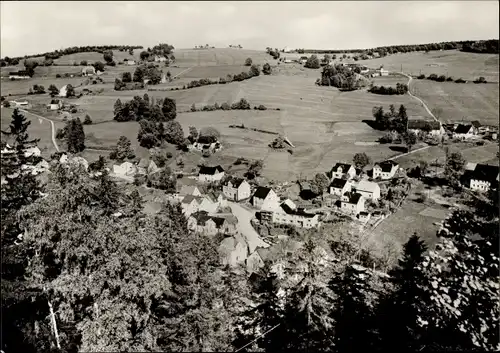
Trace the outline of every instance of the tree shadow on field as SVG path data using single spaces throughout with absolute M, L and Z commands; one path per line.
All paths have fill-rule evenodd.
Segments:
M 408 152 L 408 148 L 407 147 L 399 146 L 390 146 L 389 149 L 396 152 L 406 153 Z
M 381 130 L 375 120 L 368 120 L 366 119 L 361 121 L 366 124 L 372 128 L 372 129 L 380 131 L 384 131 L 382 129 Z

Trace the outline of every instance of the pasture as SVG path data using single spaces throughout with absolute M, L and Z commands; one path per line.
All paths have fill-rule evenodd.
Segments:
M 244 66 L 246 58 L 251 58 L 254 64 L 262 65 L 268 62 L 271 63 L 275 62 L 270 55 L 262 51 L 251 50 L 231 48 L 221 48 L 219 49 L 204 49 L 200 50 L 196 49 L 183 49 L 175 50 L 174 54 L 176 59 L 175 65 L 182 67 L 205 66 L 213 67 L 216 66 Z
M 439 109 L 440 113 L 438 117 L 441 121 L 452 120 L 466 120 L 470 121 L 477 120 L 483 124 L 498 125 L 499 99 L 499 87 L 498 83 L 477 84 L 472 83 L 458 84 L 451 82 L 438 82 L 427 80 L 413 80 L 411 84 L 411 89 L 412 93 L 424 100 L 431 110 Z
M 424 74 L 427 76 L 433 73 L 440 75 L 452 76 L 455 80 L 461 77 L 466 80 L 472 80 L 481 76 L 485 77 L 487 81 L 494 82 L 499 82 L 499 73 L 498 69 L 499 61 L 499 54 L 481 54 L 461 52 L 456 50 L 448 51 L 432 51 L 427 53 L 421 52 L 417 52 L 388 55 L 385 57 L 359 61 L 359 63 L 372 68 L 377 68 L 382 65 L 387 70 L 396 72 L 400 72 L 402 67 L 403 72 L 414 75 Z

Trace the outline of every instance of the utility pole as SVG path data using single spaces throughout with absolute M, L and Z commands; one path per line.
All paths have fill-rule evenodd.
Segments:
M 56 321 L 54 311 L 53 313 L 53 308 L 51 303 L 48 300 L 48 305 L 49 307 L 52 324 L 52 326 L 54 333 L 56 341 L 57 348 L 60 350 L 61 349 L 60 345 L 59 338 Z

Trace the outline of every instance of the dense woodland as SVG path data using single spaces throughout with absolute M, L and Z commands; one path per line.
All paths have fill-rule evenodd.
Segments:
M 431 250 L 415 235 L 401 233 L 409 238 L 397 265 L 386 273 L 374 272 L 360 265 L 357 243 L 348 239 L 334 241 L 320 232 L 307 236 L 302 247 L 291 253 L 284 251 L 258 274 L 248 277 L 242 269 L 229 269 L 219 264 L 216 240 L 187 231 L 186 221 L 179 206 L 167 203 L 155 216 L 143 213 L 143 201 L 135 188 L 114 184 L 101 163 L 94 164 L 89 174 L 75 160 L 62 165 L 55 157 L 51 162 L 51 173 L 47 183 L 42 184 L 37 177 L 23 168 L 38 162 L 22 153 L 26 147 L 36 142 L 29 139 L 29 122 L 15 109 L 9 128 L 1 133 L 16 152 L 2 157 L 2 207 L 1 237 L 2 265 L 2 350 L 7 352 L 148 351 L 364 351 L 495 350 L 500 348 L 499 343 L 498 193 L 494 191 L 475 200 L 469 211 L 453 211 L 439 232 L 439 243 Z

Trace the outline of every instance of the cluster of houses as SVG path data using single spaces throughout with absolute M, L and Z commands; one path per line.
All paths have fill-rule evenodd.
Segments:
M 425 132 L 434 137 L 448 136 L 449 138 L 463 140 L 474 139 L 487 134 L 494 140 L 497 140 L 498 127 L 483 125 L 478 121 L 464 122 L 454 122 L 442 123 L 438 121 L 432 120 L 412 119 L 408 121 L 407 129 L 415 133 Z

